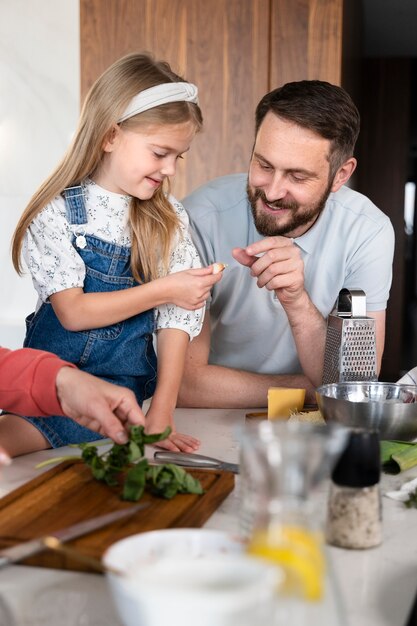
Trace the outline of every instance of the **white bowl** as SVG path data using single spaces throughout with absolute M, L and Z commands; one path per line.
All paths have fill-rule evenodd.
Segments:
M 103 557 L 104 566 L 124 572 L 122 576 L 111 573 L 107 575 L 113 599 L 124 626 L 239 626 L 252 626 L 256 623 L 266 623 L 271 622 L 277 588 L 283 578 L 280 569 L 244 554 L 242 541 L 237 537 L 220 531 L 200 529 L 168 529 L 138 534 L 120 541 L 109 548 Z
M 154 562 L 163 557 L 176 556 L 180 558 L 188 557 L 199 558 L 215 554 L 235 554 L 244 552 L 244 542 L 239 536 L 221 531 L 206 529 L 196 529 L 180 528 L 178 529 L 168 529 L 145 532 L 133 535 L 121 540 L 110 546 L 103 556 L 103 562 L 106 567 L 119 569 L 126 573 L 130 573 L 139 564 Z

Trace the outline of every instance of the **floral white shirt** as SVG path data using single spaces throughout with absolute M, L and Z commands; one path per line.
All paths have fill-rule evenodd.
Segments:
M 129 197 L 108 191 L 87 178 L 84 186 L 86 207 L 88 222 L 84 225 L 70 225 L 67 220 L 65 202 L 61 194 L 55 198 L 35 218 L 28 229 L 23 246 L 23 257 L 32 276 L 34 286 L 39 296 L 38 307 L 53 294 L 66 289 L 83 286 L 86 272 L 84 263 L 72 243 L 73 235 L 93 235 L 105 241 L 123 246 L 131 246 L 129 219 Z M 168 197 L 180 220 L 180 230 L 173 245 L 169 265 L 169 273 L 174 273 L 182 270 L 201 267 L 201 262 L 188 232 L 188 216 L 184 208 L 173 196 Z M 191 339 L 200 333 L 204 315 L 204 308 L 193 311 L 186 310 L 173 304 L 166 304 L 155 308 L 156 329 L 174 328 L 183 330 L 188 333 Z

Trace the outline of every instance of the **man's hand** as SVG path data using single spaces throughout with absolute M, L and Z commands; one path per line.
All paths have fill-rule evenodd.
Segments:
M 310 384 L 314 388 L 321 384 L 326 333 L 326 321 L 311 300 L 304 287 L 304 266 L 299 249 L 290 238 L 279 236 L 267 238 L 249 245 L 245 249 L 237 248 L 233 249 L 233 256 L 238 262 L 251 268 L 251 273 L 257 280 L 258 287 L 273 290 L 286 312 L 302 369 Z
M 257 280 L 258 287 L 264 287 L 270 291 L 274 290 L 278 298 L 285 308 L 285 304 L 291 304 L 298 300 L 304 293 L 304 265 L 298 248 L 291 239 L 280 236 L 266 238 L 245 248 L 235 248 L 232 252 L 234 258 L 240 263 L 251 268 L 251 273 Z
M 122 444 L 128 442 L 128 436 L 126 428 L 127 424 L 145 425 L 144 415 L 136 400 L 135 396 L 131 390 L 107 382 L 74 368 L 64 366 L 59 370 L 56 380 L 57 395 L 64 415 L 70 417 L 79 424 L 113 439 L 117 443 Z

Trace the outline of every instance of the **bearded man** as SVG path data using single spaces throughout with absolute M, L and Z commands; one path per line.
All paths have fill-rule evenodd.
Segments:
M 218 261 L 228 264 L 221 281 L 214 286 L 201 334 L 190 344 L 179 402 L 181 406 L 206 407 L 257 407 L 265 405 L 269 386 L 307 388 L 307 400 L 314 400 L 314 389 L 321 384 L 327 319 L 342 288 L 361 289 L 366 293 L 367 314 L 376 320 L 377 365 L 379 372 L 385 339 L 385 313 L 392 277 L 394 234 L 390 220 L 369 199 L 346 186 L 356 167 L 356 160 L 353 155 L 360 122 L 358 110 L 345 90 L 326 82 L 313 80 L 289 83 L 265 95 L 257 106 L 255 141 L 248 173 L 222 177 L 202 186 L 184 200 L 194 234 L 194 240 L 205 265 Z

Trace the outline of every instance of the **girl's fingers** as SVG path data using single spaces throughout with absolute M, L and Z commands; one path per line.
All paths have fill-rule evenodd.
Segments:
M 162 441 L 155 444 L 157 447 L 168 450 L 173 451 L 189 452 L 190 453 L 195 452 L 200 446 L 200 441 L 194 437 L 175 432 L 170 435 L 168 439 Z

